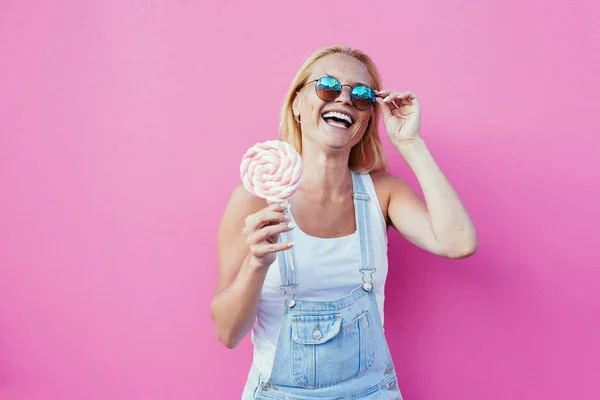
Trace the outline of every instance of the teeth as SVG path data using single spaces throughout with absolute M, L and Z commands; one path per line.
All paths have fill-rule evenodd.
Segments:
M 346 121 L 351 125 L 353 122 L 350 116 L 347 115 L 339 112 L 328 112 L 322 116 L 324 117 L 323 118 L 335 117 L 336 118 L 342 119 Z

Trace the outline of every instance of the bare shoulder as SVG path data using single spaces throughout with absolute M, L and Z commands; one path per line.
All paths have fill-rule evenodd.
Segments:
M 268 205 L 265 200 L 252 195 L 245 189 L 244 184 L 240 182 L 234 187 L 222 218 L 229 217 L 233 217 L 236 219 L 241 219 L 243 221 L 249 215 L 255 213 L 264 208 Z
M 383 170 L 384 171 L 377 171 L 370 173 L 373 182 L 376 190 L 380 191 L 388 196 L 393 192 L 396 192 L 406 190 L 412 190 L 408 184 L 402 179 L 388 172 Z
M 381 170 L 379 171 L 375 171 L 370 173 L 371 176 L 374 183 L 376 182 L 385 186 L 390 185 L 407 185 L 401 178 L 397 177 L 385 170 Z
M 242 230 L 245 225 L 245 221 L 246 217 L 259 211 L 267 206 L 267 202 L 263 199 L 250 195 L 241 182 L 236 185 L 231 194 L 228 202 L 222 216 L 219 229 L 219 248 L 222 249 L 222 242 L 231 242 L 232 239 L 242 236 Z
M 390 202 L 391 194 L 402 190 L 406 188 L 410 188 L 406 182 L 399 178 L 384 170 L 371 172 L 370 175 L 377 195 L 387 224 L 391 224 L 388 211 Z

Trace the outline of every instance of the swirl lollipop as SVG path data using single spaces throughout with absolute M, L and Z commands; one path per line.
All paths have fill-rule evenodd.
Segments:
M 263 143 L 259 143 L 247 150 L 242 159 L 240 170 L 242 182 L 249 193 L 258 197 L 266 199 L 269 204 L 280 202 L 287 203 L 287 199 L 292 196 L 297 189 L 302 175 L 302 163 L 300 155 L 291 144 L 278 140 L 271 140 Z

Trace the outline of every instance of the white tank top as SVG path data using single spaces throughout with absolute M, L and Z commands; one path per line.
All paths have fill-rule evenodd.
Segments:
M 296 283 L 296 298 L 307 300 L 320 300 L 331 301 L 345 296 L 362 283 L 360 246 L 358 233 L 356 231 L 350 235 L 336 238 L 319 238 L 307 235 L 297 226 L 290 233 L 295 245 L 292 252 L 294 258 Z M 277 260 L 269 267 L 263 286 L 256 319 L 251 334 L 251 340 L 254 345 L 254 364 L 263 375 L 270 377 L 274 360 L 276 345 L 284 309 L 284 292 L 280 289 L 281 279 L 279 264 Z M 384 319 L 384 288 L 388 270 L 387 247 L 387 228 L 371 177 L 368 173 L 359 174 L 371 201 L 368 202 L 369 236 L 371 243 L 373 265 L 376 270 L 373 276 L 374 289 L 382 323 Z M 291 209 L 291 222 L 295 223 Z

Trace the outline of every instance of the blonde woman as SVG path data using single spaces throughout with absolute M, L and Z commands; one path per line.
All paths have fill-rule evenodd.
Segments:
M 454 259 L 468 257 L 476 251 L 477 239 L 471 219 L 454 190 L 432 158 L 420 133 L 420 104 L 414 93 L 382 90 L 380 76 L 372 60 L 363 52 L 343 46 L 331 46 L 315 52 L 300 69 L 293 81 L 282 108 L 280 131 L 281 139 L 295 146 L 302 157 L 304 172 L 298 191 L 289 199 L 290 209 L 277 205 L 267 206 L 266 202 L 248 194 L 241 183 L 234 190 L 222 218 L 218 237 L 219 279 L 211 306 L 211 312 L 218 338 L 227 347 L 234 348 L 250 330 L 255 356 L 241 399 L 401 399 L 396 374 L 384 333 L 384 287 L 388 270 L 387 249 L 387 229 L 390 225 L 415 245 L 434 254 Z M 378 130 L 380 111 L 391 143 L 413 170 L 424 193 L 424 203 L 404 181 L 389 173 Z M 286 249 L 292 257 L 282 257 Z

